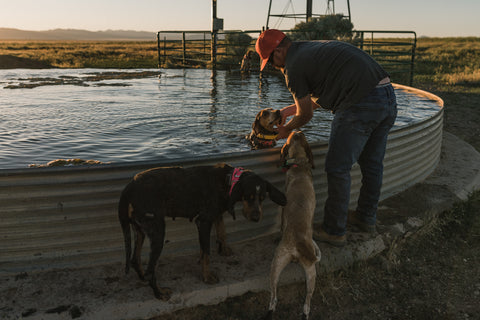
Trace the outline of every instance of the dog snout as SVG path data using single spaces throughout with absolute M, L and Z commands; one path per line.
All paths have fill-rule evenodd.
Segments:
M 259 222 L 261 219 L 261 210 L 257 209 L 255 211 L 254 209 L 251 215 L 251 221 L 255 222 Z
M 248 202 L 244 201 L 243 206 L 243 211 L 244 217 L 248 220 L 255 222 L 259 222 L 261 220 L 262 216 L 262 208 L 260 204 L 249 204 Z

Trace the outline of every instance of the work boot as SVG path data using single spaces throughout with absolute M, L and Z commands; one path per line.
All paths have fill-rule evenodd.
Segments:
M 375 233 L 376 230 L 375 225 L 371 225 L 364 222 L 358 217 L 358 213 L 355 211 L 349 211 L 347 221 L 348 224 L 355 226 L 361 230 L 363 232 L 373 234 L 371 233 Z
M 313 235 L 313 239 L 320 242 L 324 242 L 337 247 L 341 247 L 345 246 L 347 241 L 345 235 L 337 236 L 339 235 L 331 235 L 324 231 L 322 227 L 321 227 L 317 230 L 319 231 L 314 231 Z

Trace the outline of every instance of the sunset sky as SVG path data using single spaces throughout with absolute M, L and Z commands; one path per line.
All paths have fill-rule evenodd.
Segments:
M 0 0 L 0 27 L 39 31 L 61 28 L 66 29 L 83 29 L 94 31 L 114 29 L 145 31 L 178 30 L 211 30 L 211 0 Z M 480 36 L 480 20 L 478 16 L 480 9 L 480 0 L 350 0 L 352 21 L 356 30 L 397 30 L 415 31 L 418 36 Z M 269 0 L 217 0 L 217 16 L 224 19 L 224 30 L 260 30 L 266 23 Z M 306 0 L 273 0 L 272 13 L 282 13 L 286 7 L 288 13 L 305 13 Z M 269 26 L 289 30 L 297 21 L 288 18 L 279 24 L 277 19 L 272 18 Z M 327 8 L 327 0 L 313 0 L 313 13 L 324 14 Z M 345 0 L 335 0 L 335 13 L 347 13 Z

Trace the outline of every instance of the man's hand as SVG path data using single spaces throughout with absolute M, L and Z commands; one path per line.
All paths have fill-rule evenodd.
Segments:
M 277 129 L 278 133 L 276 140 L 287 138 L 292 130 L 288 129 L 284 126 L 283 125 L 279 125 Z
M 291 105 L 280 110 L 282 116 L 282 120 L 281 125 L 278 126 L 278 133 L 277 140 L 287 138 L 292 130 L 297 129 L 301 127 L 305 124 L 309 122 L 313 115 L 313 110 L 317 107 L 312 101 L 310 95 L 309 95 L 299 100 L 295 100 L 295 104 Z M 286 124 L 284 124 L 286 117 L 293 115 L 295 116 Z

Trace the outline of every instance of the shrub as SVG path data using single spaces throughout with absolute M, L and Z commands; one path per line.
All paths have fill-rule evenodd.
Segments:
M 301 22 L 291 29 L 293 31 L 288 36 L 293 40 L 351 40 L 353 35 L 353 24 L 342 16 L 338 14 L 336 15 L 328 15 L 318 18 L 314 18 L 307 22 Z
M 227 47 L 227 52 L 232 55 L 239 57 L 241 57 L 246 53 L 248 49 L 251 44 L 252 40 L 251 36 L 245 33 L 227 33 L 225 37 L 225 44 Z

